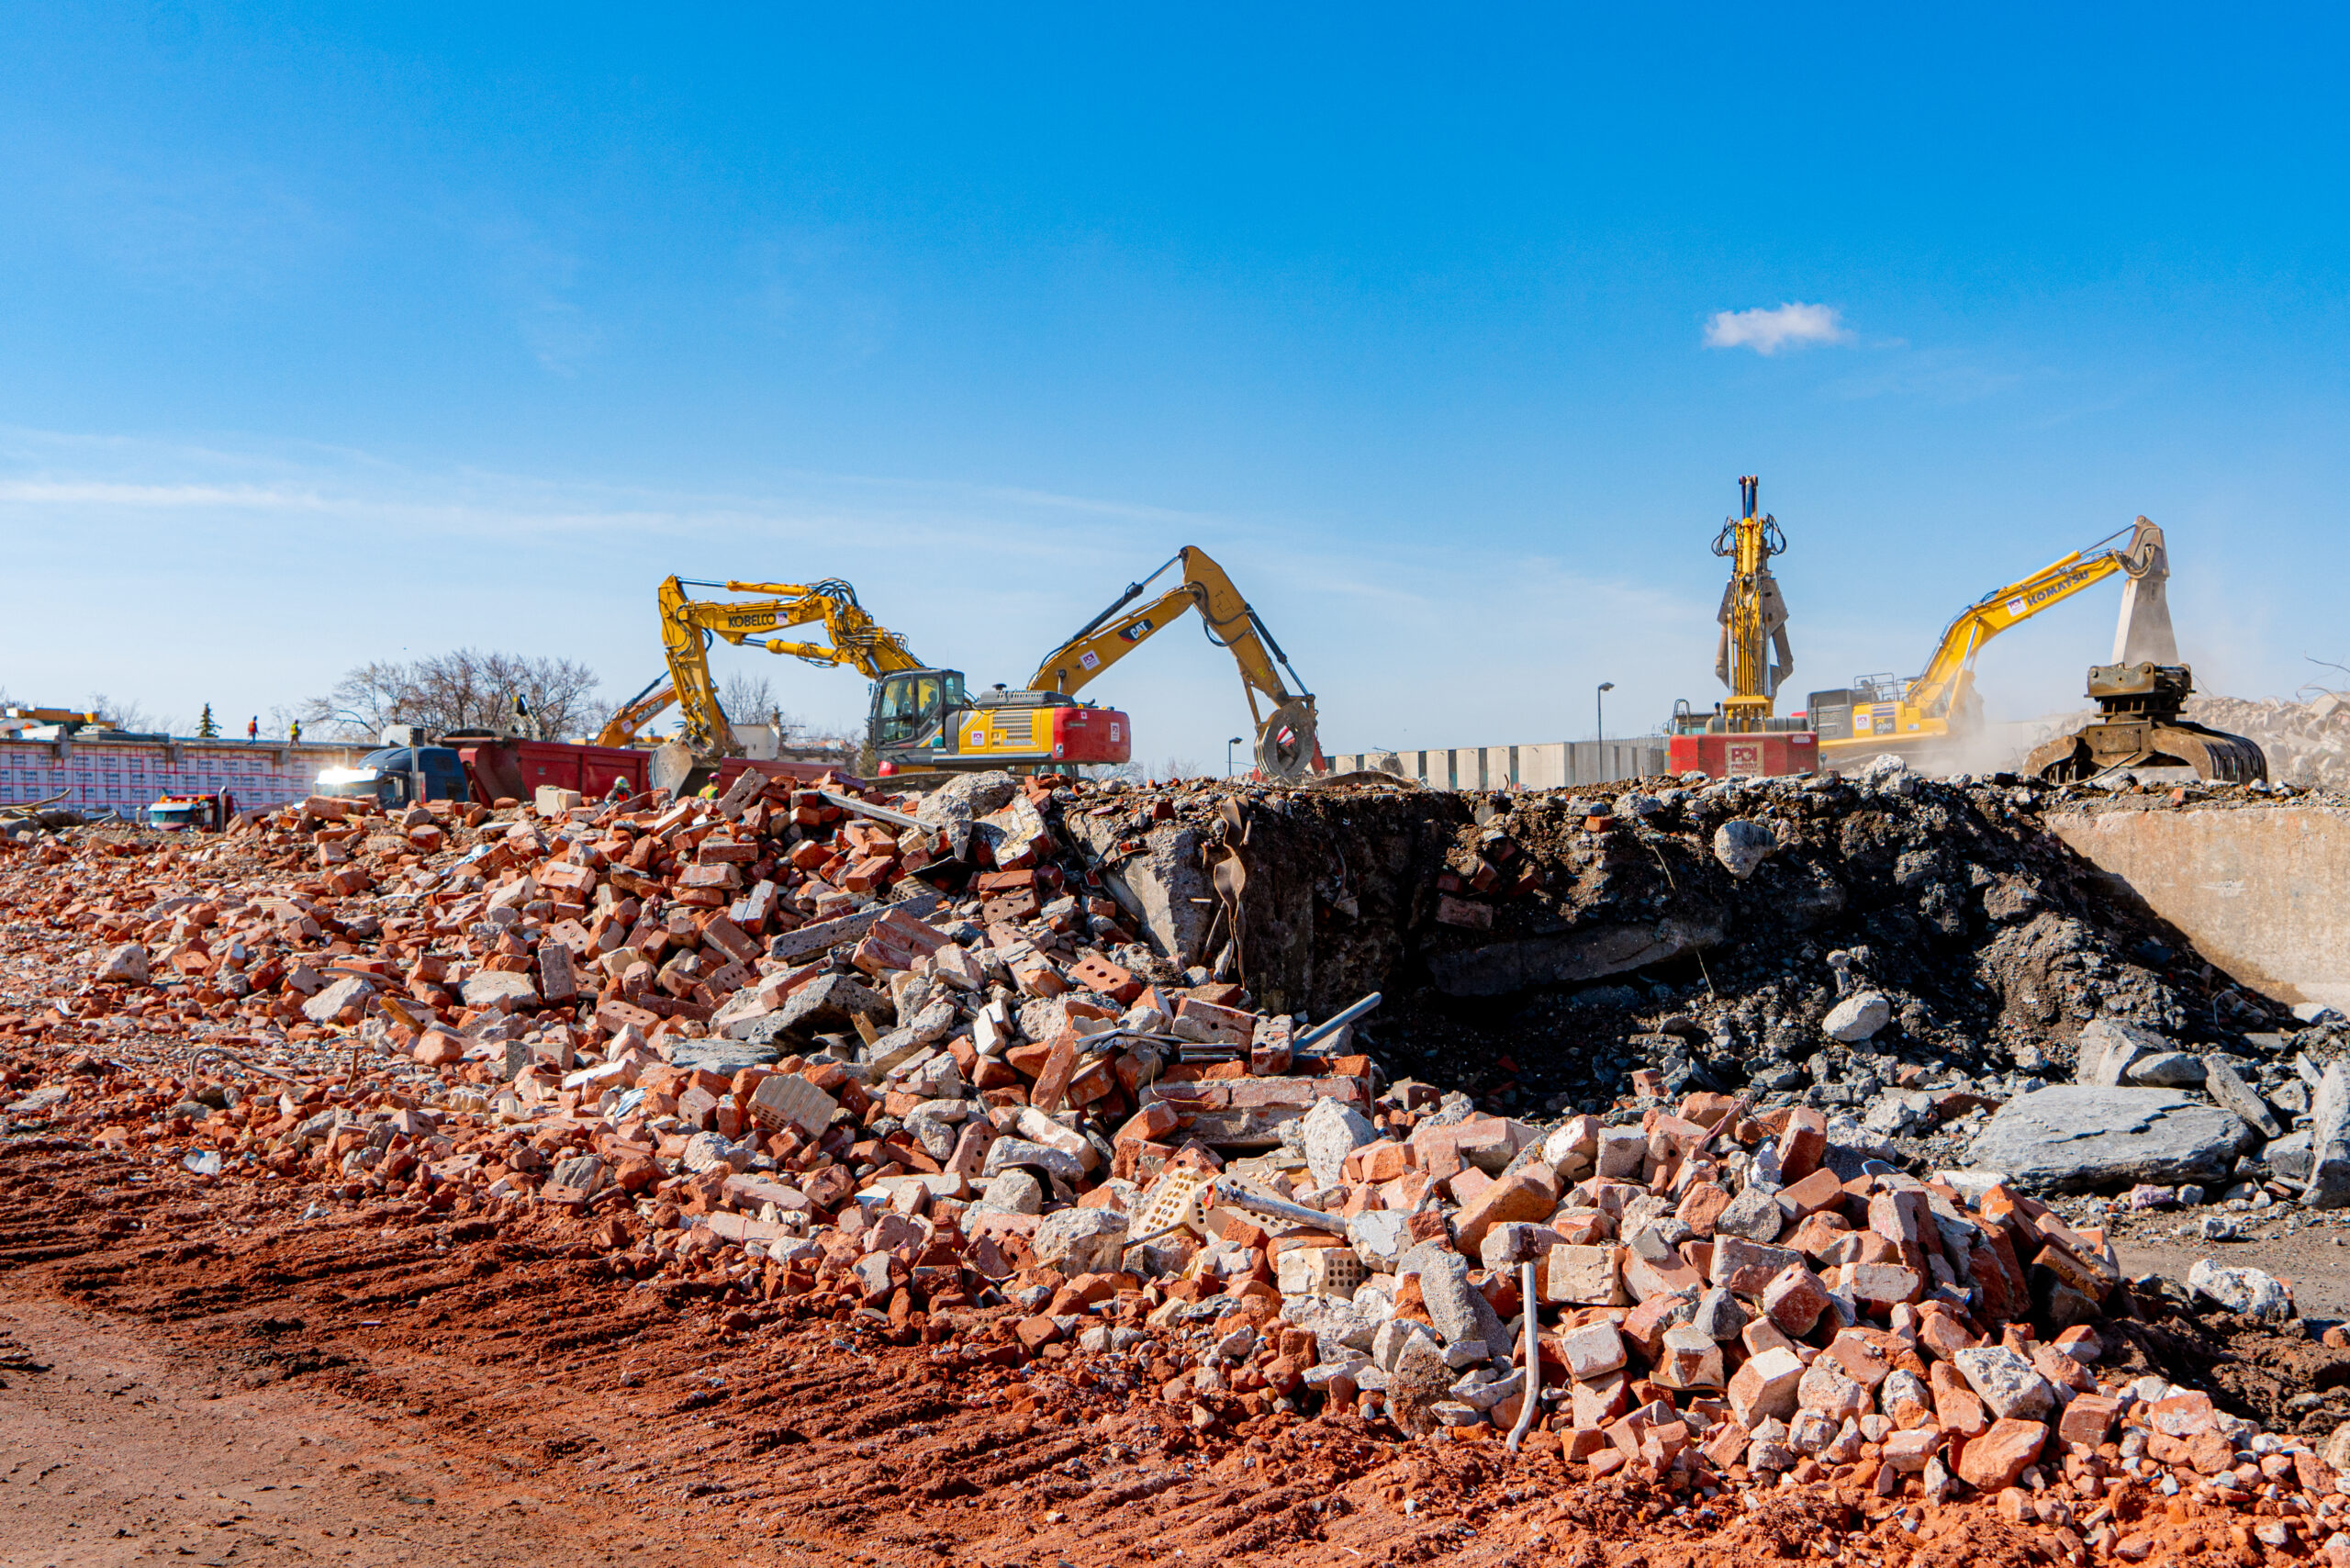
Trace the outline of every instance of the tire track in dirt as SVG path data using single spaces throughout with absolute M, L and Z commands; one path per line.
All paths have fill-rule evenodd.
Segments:
M 631 1280 L 569 1224 L 518 1215 L 436 1214 L 409 1204 L 312 1205 L 312 1190 L 207 1182 L 112 1151 L 70 1149 L 46 1140 L 0 1141 L 0 1181 L 20 1202 L 0 1226 L 7 1298 L 65 1300 L 133 1331 L 169 1336 L 218 1390 L 285 1389 L 375 1423 L 454 1464 L 558 1500 L 573 1523 L 543 1562 L 604 1561 L 621 1534 L 682 1561 L 710 1553 L 815 1565 L 934 1564 L 945 1556 L 990 1568 L 1213 1562 L 1296 1564 L 1573 1562 L 1749 1568 L 1756 1559 L 1812 1556 L 1863 1522 L 1806 1500 L 1744 1514 L 1728 1498 L 1706 1522 L 1671 1516 L 1681 1500 L 1614 1484 L 1574 1485 L 1554 1458 L 1504 1459 L 1492 1444 L 1394 1444 L 1351 1417 L 1238 1433 L 1195 1433 L 1183 1413 L 1037 1368 L 1002 1368 L 978 1345 L 891 1345 L 857 1327 Z M 2024 1538 L 1975 1508 L 1953 1568 L 2022 1568 Z M 1933 1536 L 1880 1529 L 1864 1536 L 1872 1565 L 1935 1562 Z

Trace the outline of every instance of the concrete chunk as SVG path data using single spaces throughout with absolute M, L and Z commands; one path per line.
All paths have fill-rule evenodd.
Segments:
M 2312 1208 L 2337 1208 L 2350 1205 L 2350 1058 L 2338 1058 L 2324 1070 L 2313 1102 L 2311 1130 L 2311 1165 L 2303 1202 Z
M 2236 1068 L 2232 1058 L 2214 1053 L 2204 1058 L 2204 1090 L 2221 1106 L 2238 1115 L 2266 1139 L 2278 1137 L 2284 1130 L 2272 1107 Z
M 302 1004 L 302 1014 L 315 1024 L 331 1024 L 348 1008 L 362 1008 L 375 992 L 373 983 L 361 977 L 346 976 L 333 981 Z M 536 996 L 526 977 L 513 976 L 508 978 L 519 980 L 535 1004 Z M 489 1005 L 472 1002 L 473 981 L 468 981 L 466 987 L 468 1005 Z
M 2043 1419 L 2055 1404 L 2054 1391 L 2023 1356 L 2004 1347 L 1986 1346 L 1959 1350 L 1952 1359 L 1957 1370 L 1994 1415 L 1999 1417 L 2035 1421 Z
M 511 1010 L 534 1009 L 541 1005 L 541 995 L 528 974 L 504 970 L 480 970 L 464 981 L 461 989 L 461 997 L 468 1008 L 503 1007 Z M 319 994 L 309 1005 L 315 1006 L 351 980 L 341 980 Z
M 2171 1042 L 2163 1036 L 2139 1026 L 2099 1017 L 2083 1025 L 2077 1039 L 2076 1082 L 2086 1087 L 2118 1087 L 2127 1081 L 2130 1070 L 2138 1060 L 2172 1051 Z
M 1361 1113 L 1333 1098 L 1318 1099 L 1303 1117 L 1300 1130 L 1308 1166 L 1318 1186 L 1331 1186 L 1340 1182 L 1345 1157 L 1355 1148 L 1374 1141 L 1379 1136 L 1376 1128 Z
M 2011 1182 L 2026 1190 L 2065 1192 L 2115 1190 L 2142 1182 L 2166 1185 L 2220 1180 L 2231 1170 L 2234 1158 L 2253 1142 L 2252 1129 L 2238 1115 L 2177 1091 L 2059 1085 L 2019 1096 L 1998 1111 L 1968 1149 L 1968 1164 L 2008 1173 Z
M 98 982 L 139 985 L 147 983 L 150 973 L 150 957 L 145 947 L 136 943 L 124 943 L 110 949 L 102 957 L 96 968 L 95 979 Z

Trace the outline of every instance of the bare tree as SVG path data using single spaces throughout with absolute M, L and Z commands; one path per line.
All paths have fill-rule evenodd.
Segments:
M 789 721 L 781 712 L 772 684 L 767 678 L 739 670 L 729 673 L 717 688 L 720 706 L 732 723 L 773 723 L 781 734 Z
M 86 700 L 86 710 L 111 722 L 116 729 L 134 733 L 160 732 L 168 728 L 168 722 L 151 712 L 134 700 L 117 700 L 102 693 L 91 693 Z
M 308 699 L 288 711 L 272 713 L 273 730 L 283 733 L 289 720 L 299 719 L 308 729 L 333 733 L 338 738 L 375 738 L 388 724 L 404 717 L 413 684 L 409 666 L 395 662 L 372 662 L 348 670 L 327 696 Z
M 439 731 L 471 729 L 510 730 L 554 738 L 584 731 L 600 713 L 595 700 L 599 681 L 588 667 L 568 660 L 464 649 L 408 663 L 375 662 L 350 669 L 327 696 L 309 699 L 294 711 L 307 726 L 317 725 L 346 738 L 372 738 L 392 722 L 407 722 Z

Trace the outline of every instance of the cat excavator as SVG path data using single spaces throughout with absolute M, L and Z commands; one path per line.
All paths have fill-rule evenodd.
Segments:
M 1256 728 L 1255 757 L 1267 778 L 1294 784 L 1325 767 L 1319 749 L 1315 700 L 1310 692 L 1292 689 L 1289 681 L 1304 686 L 1281 648 L 1221 566 L 1197 547 L 1185 546 L 1153 574 L 1129 586 L 1112 605 L 1044 658 L 1029 684 L 1035 690 L 1072 695 L 1189 610 L 1197 611 L 1208 643 L 1234 655 Z M 1127 610 L 1154 583 L 1180 566 L 1182 580 L 1135 609 Z
M 1075 764 L 1120 764 L 1131 759 L 1131 722 L 1124 712 L 1077 700 L 1077 691 L 1187 610 L 1197 609 L 1210 642 L 1234 653 L 1258 726 L 1258 761 L 1270 778 L 1292 783 L 1320 765 L 1312 694 L 1290 689 L 1280 673 L 1290 662 L 1225 574 L 1203 553 L 1188 546 L 1046 657 L 1027 688 L 968 693 L 962 671 L 925 666 L 900 635 L 882 627 L 859 605 L 854 588 L 838 578 L 809 585 L 665 579 L 657 593 L 667 671 L 618 710 L 597 740 L 600 745 L 638 745 L 643 729 L 674 702 L 683 711 L 682 734 L 655 778 L 674 788 L 690 768 L 742 751 L 718 699 L 706 655 L 711 637 L 827 666 L 855 667 L 874 682 L 867 737 L 884 772 L 1057 767 Z M 1136 610 L 1125 608 L 1179 563 L 1184 579 Z M 688 587 L 767 596 L 753 600 L 695 599 Z M 823 643 L 767 635 L 798 626 L 822 627 Z

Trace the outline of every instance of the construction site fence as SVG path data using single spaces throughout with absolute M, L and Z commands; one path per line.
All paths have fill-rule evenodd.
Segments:
M 1452 790 L 1537 790 L 1571 787 L 1660 775 L 1667 770 L 1667 743 L 1662 736 L 1622 740 L 1340 754 L 1329 757 L 1333 771 L 1374 770 L 1407 778 L 1431 788 Z

